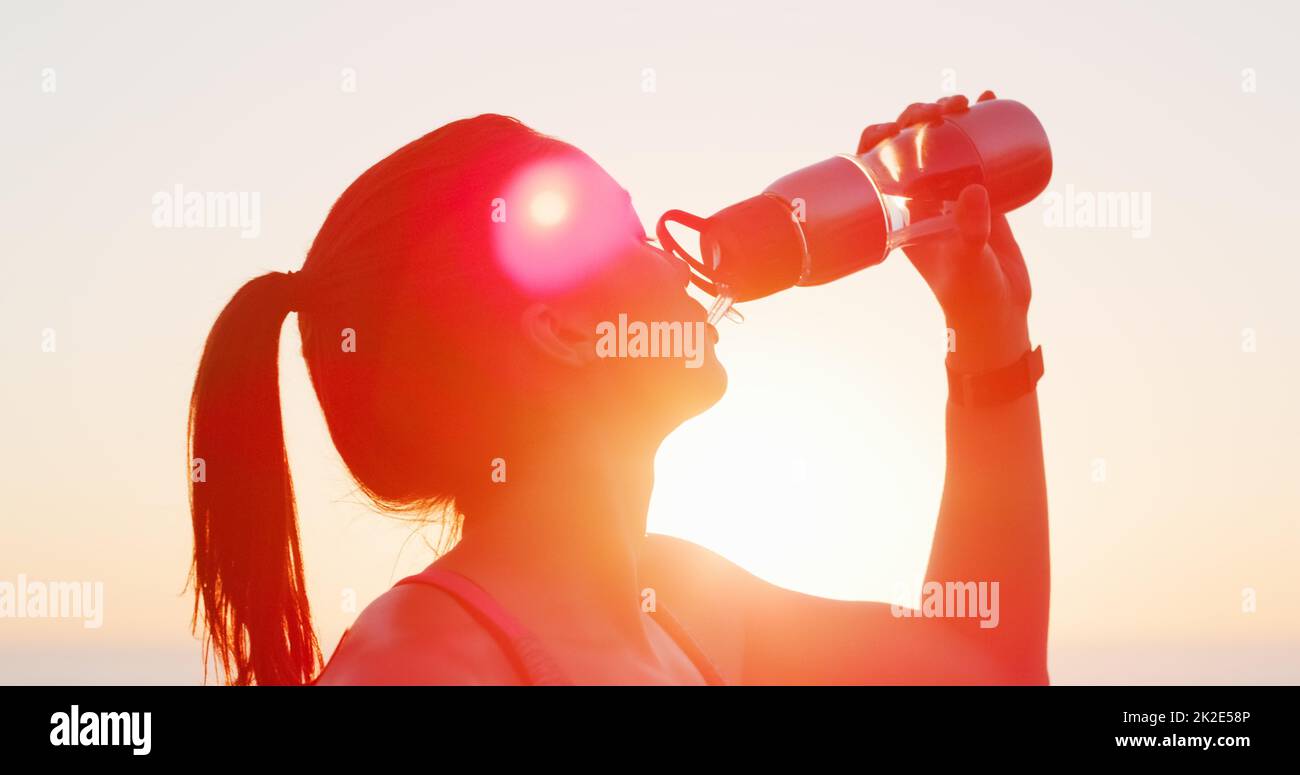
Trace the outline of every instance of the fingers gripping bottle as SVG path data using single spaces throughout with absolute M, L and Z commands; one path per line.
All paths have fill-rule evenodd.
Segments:
M 987 188 L 993 213 L 1005 213 L 1026 204 L 1044 190 L 1051 176 L 1052 158 L 1047 136 L 1036 116 L 1019 101 L 995 99 L 973 104 L 965 111 L 941 115 L 935 121 L 907 128 L 861 155 L 841 154 L 783 176 L 758 195 L 725 208 L 706 219 L 673 209 L 660 218 L 656 233 L 665 249 L 691 265 L 695 284 L 718 298 L 709 316 L 713 322 L 729 311 L 732 303 L 760 298 L 790 287 L 823 284 L 883 261 L 891 251 L 955 228 L 947 208 L 966 186 L 977 182 Z M 667 224 L 676 222 L 699 231 L 700 260 L 688 255 L 668 232 Z

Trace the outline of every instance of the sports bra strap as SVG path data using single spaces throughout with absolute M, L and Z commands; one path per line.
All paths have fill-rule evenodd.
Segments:
M 726 685 L 726 681 L 706 654 L 698 645 L 686 629 L 661 602 L 650 615 L 680 647 L 704 678 L 707 685 L 714 686 Z
M 451 595 L 469 613 L 496 638 L 525 683 L 532 685 L 567 685 L 571 683 L 537 638 L 482 588 L 466 577 L 431 565 L 420 573 L 403 578 L 397 584 L 417 583 L 435 587 Z M 724 685 L 725 681 L 710 660 L 676 618 L 660 604 L 651 615 L 692 662 L 709 685 Z
M 449 594 L 500 642 L 504 651 L 527 685 L 566 685 L 570 683 L 558 665 L 552 660 L 536 637 L 504 609 L 500 604 L 478 585 L 460 574 L 430 566 L 420 573 L 401 579 L 397 584 L 419 583 L 437 588 Z

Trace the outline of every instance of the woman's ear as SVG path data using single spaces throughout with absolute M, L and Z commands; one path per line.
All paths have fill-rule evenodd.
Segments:
M 545 356 L 557 362 L 579 368 L 591 361 L 595 356 L 596 335 L 594 327 L 585 325 L 581 316 L 565 315 L 555 307 L 541 302 L 534 302 L 521 313 L 520 324 L 526 340 L 532 343 Z

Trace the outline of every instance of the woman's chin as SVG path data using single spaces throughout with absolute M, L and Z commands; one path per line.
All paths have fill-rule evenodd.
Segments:
M 705 411 L 717 403 L 725 393 L 728 382 L 728 375 L 725 368 L 710 347 L 707 355 L 699 367 L 693 370 L 691 390 L 693 401 L 696 407 L 690 416 L 696 415 Z

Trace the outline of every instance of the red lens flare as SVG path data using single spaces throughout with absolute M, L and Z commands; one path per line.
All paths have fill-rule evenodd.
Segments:
M 587 158 L 550 159 L 527 166 L 514 176 L 493 212 L 493 256 L 508 278 L 529 292 L 554 292 L 573 287 L 608 265 L 644 234 L 626 193 L 607 174 Z

